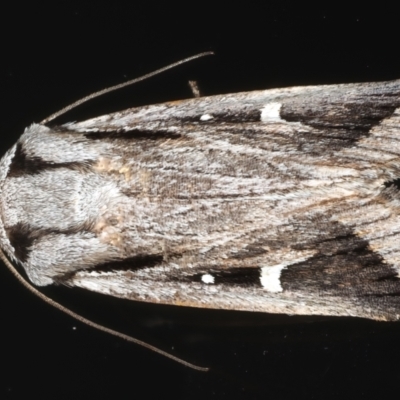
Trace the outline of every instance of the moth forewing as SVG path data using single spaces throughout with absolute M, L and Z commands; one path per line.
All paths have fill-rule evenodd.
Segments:
M 1 161 L 1 203 L 0 243 L 5 253 L 23 266 L 33 284 L 44 285 L 58 282 L 128 299 L 178 305 L 295 314 L 346 315 L 385 320 L 397 320 L 400 312 L 399 249 L 400 219 L 397 180 L 400 176 L 400 81 L 288 88 L 198 98 L 130 109 L 84 121 L 57 126 L 31 125 Z

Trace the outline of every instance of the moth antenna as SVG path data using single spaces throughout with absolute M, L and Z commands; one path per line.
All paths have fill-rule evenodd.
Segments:
M 45 124 L 64 114 L 69 111 L 90 100 L 108 93 L 125 87 L 139 82 L 154 76 L 162 73 L 168 70 L 189 62 L 196 59 L 215 54 L 210 51 L 197 54 L 193 56 L 183 59 L 137 78 L 128 81 L 114 86 L 109 87 L 93 93 L 67 106 L 46 118 L 40 124 Z
M 98 330 L 139 345 L 185 366 L 198 371 L 207 372 L 210 368 L 197 366 L 164 351 L 152 345 L 130 336 L 106 327 L 89 320 L 58 303 L 45 295 L 38 290 L 27 281 L 22 276 L 8 259 L 0 248 L 0 257 L 11 272 L 25 288 L 48 304 L 68 315 L 80 322 Z

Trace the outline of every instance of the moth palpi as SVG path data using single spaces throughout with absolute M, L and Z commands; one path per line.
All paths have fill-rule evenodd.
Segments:
M 80 122 L 57 125 L 51 122 L 31 125 L 1 160 L 1 178 L 0 247 L 14 263 L 21 265 L 32 283 L 41 286 L 57 283 L 132 300 L 183 306 L 306 315 L 356 316 L 378 320 L 398 320 L 400 313 L 400 191 L 400 80 L 387 82 L 296 87 L 203 97 L 133 108 Z

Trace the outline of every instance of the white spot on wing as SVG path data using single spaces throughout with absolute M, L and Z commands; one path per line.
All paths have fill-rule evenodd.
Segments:
M 287 265 L 278 264 L 278 265 L 263 267 L 261 269 L 261 273 L 260 280 L 262 285 L 267 291 L 272 292 L 282 292 L 283 290 L 280 280 L 281 272 Z
M 264 106 L 265 107 L 261 109 L 261 121 L 264 122 L 268 123 L 275 122 L 281 122 L 283 121 L 280 116 L 280 109 L 282 105 L 281 103 L 277 102 L 271 102 Z
M 203 274 L 205 275 L 202 275 L 201 279 L 203 283 L 210 284 L 214 284 L 215 279 L 212 275 L 208 274 Z
M 207 121 L 213 119 L 213 116 L 209 114 L 205 114 L 201 116 L 200 119 L 202 121 Z
M 286 125 L 295 127 L 299 128 L 300 127 L 304 127 L 304 126 L 301 122 L 287 121 L 281 118 L 280 112 L 282 105 L 282 103 L 276 102 L 272 102 L 267 104 L 261 109 L 261 122 L 268 123 L 283 123 Z

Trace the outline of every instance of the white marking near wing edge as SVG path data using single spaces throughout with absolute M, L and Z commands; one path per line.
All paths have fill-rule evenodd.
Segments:
M 283 122 L 283 121 L 280 116 L 280 109 L 282 105 L 281 103 L 277 102 L 273 102 L 266 104 L 261 110 L 261 121 L 266 123 L 277 122 Z
M 282 292 L 283 290 L 280 280 L 281 273 L 283 269 L 287 267 L 287 265 L 279 264 L 279 265 L 263 267 L 261 269 L 261 273 L 260 280 L 262 285 L 267 291 L 272 292 Z
M 201 116 L 200 119 L 202 121 L 207 121 L 213 119 L 213 116 L 209 114 L 205 114 Z
M 202 275 L 201 279 L 203 283 L 210 284 L 214 284 L 215 280 L 215 279 L 212 275 L 208 274 L 203 274 L 205 275 Z
M 288 121 L 281 118 L 281 111 L 282 103 L 276 102 L 270 102 L 264 106 L 261 110 L 261 114 L 260 118 L 262 122 L 271 124 L 272 123 L 284 123 L 286 126 L 301 127 L 304 129 L 310 129 L 307 126 L 300 122 Z

